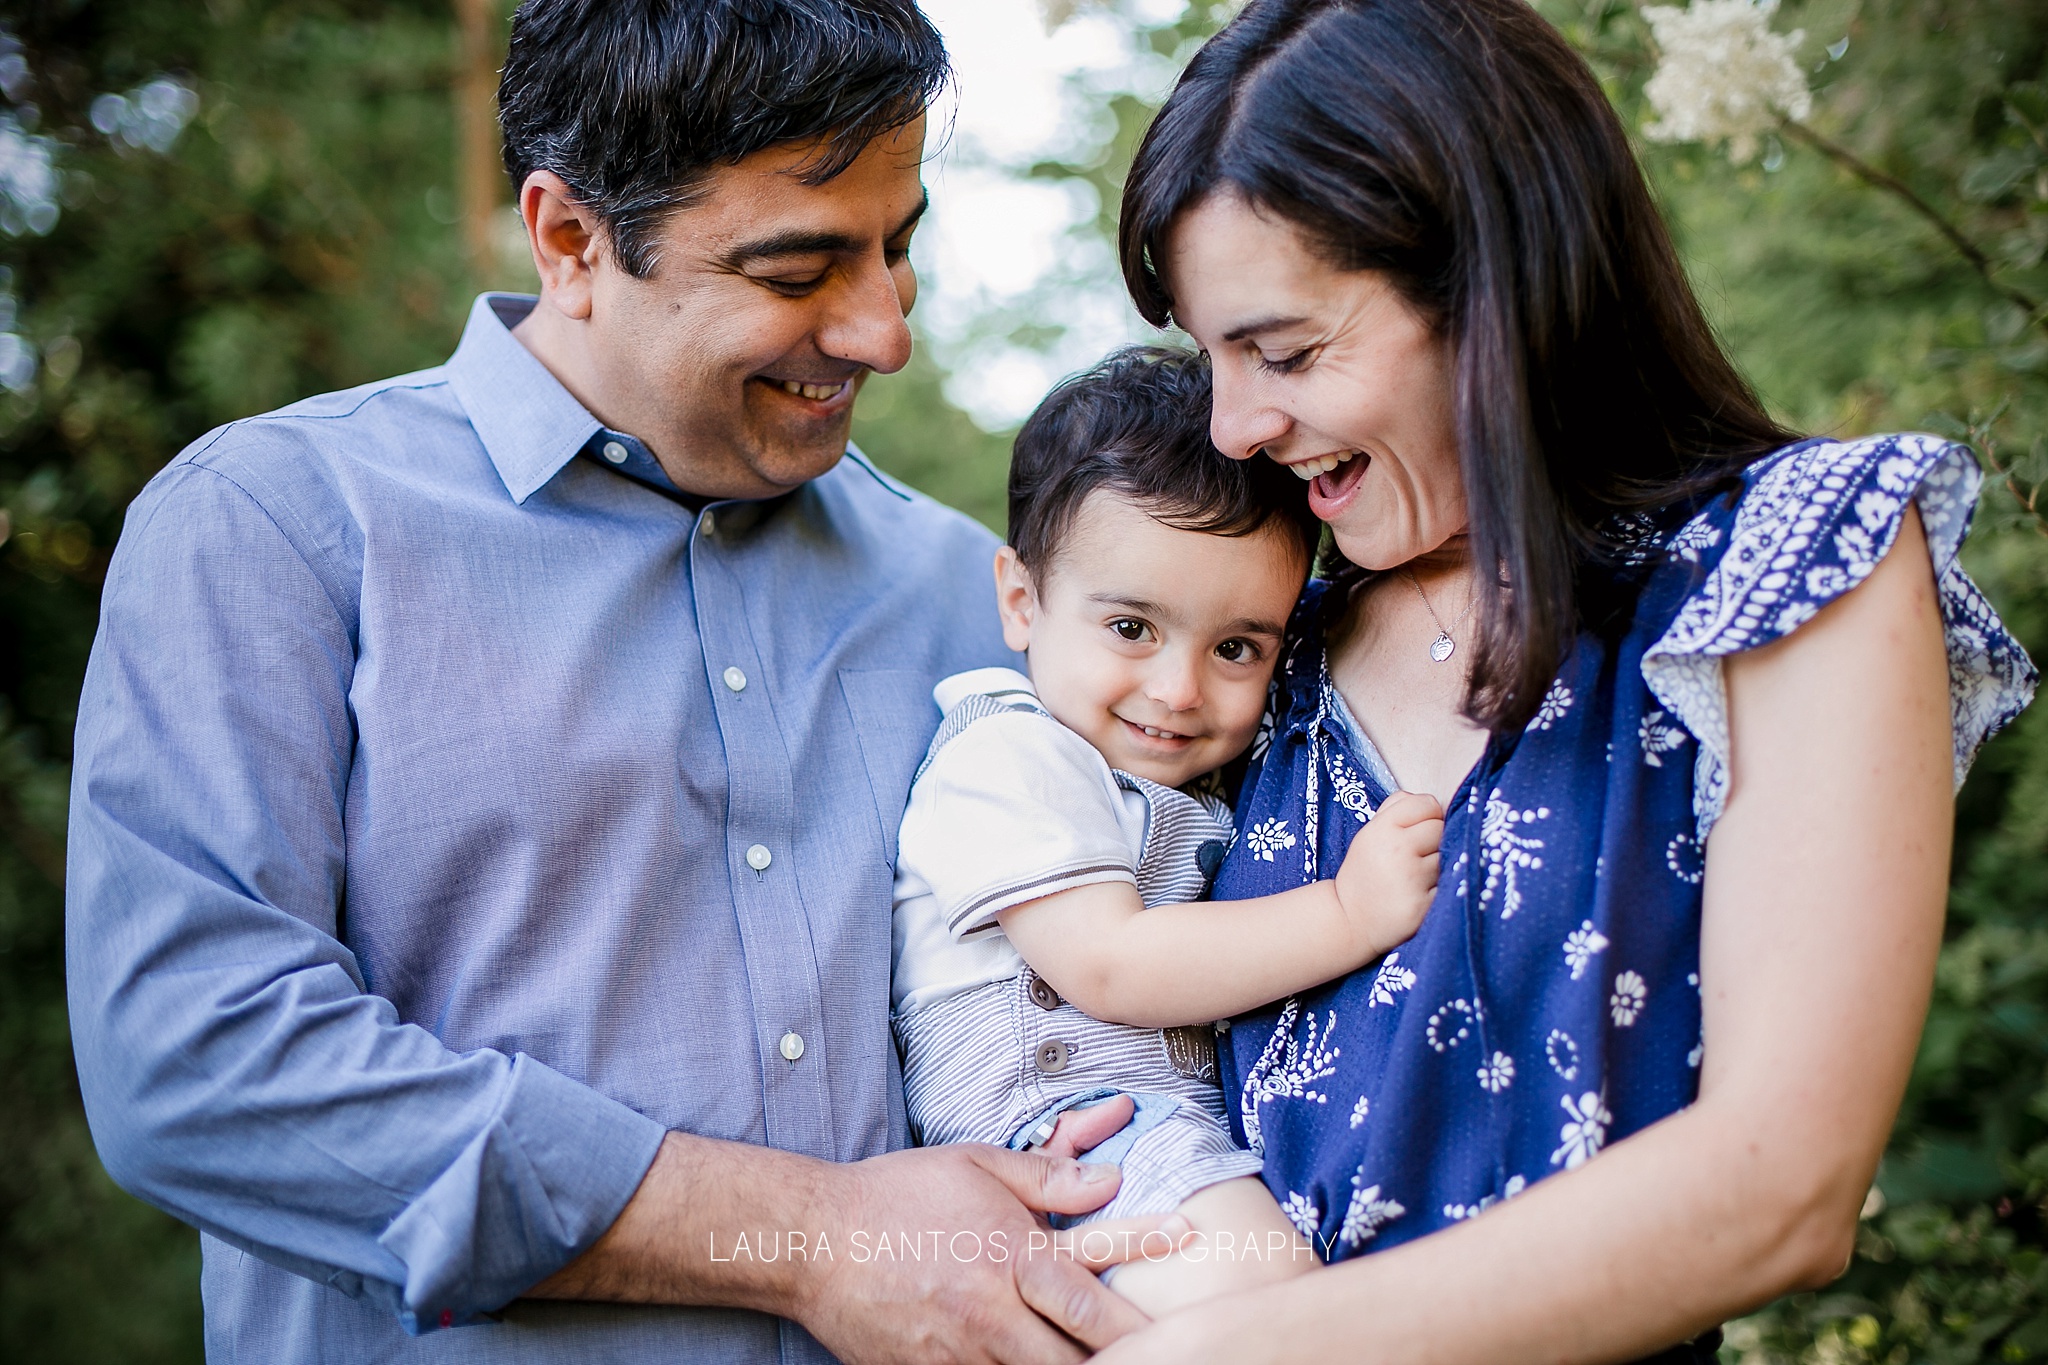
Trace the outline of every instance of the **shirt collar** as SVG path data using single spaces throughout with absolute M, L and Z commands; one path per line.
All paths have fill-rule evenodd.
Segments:
M 512 498 L 520 504 L 547 483 L 600 432 L 600 423 L 510 331 L 537 303 L 531 295 L 483 294 L 475 300 L 458 347 L 446 367 L 450 383 Z

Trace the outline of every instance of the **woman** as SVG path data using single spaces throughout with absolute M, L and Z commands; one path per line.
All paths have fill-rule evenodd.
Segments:
M 1125 273 L 1143 313 L 1184 327 L 1214 361 L 1214 439 L 1231 456 L 1272 458 L 1302 474 L 1347 566 L 1305 596 L 1217 895 L 1256 896 L 1329 873 L 1370 811 L 1396 787 L 1435 793 L 1449 808 L 1440 893 L 1419 935 L 1382 965 L 1235 1022 L 1221 1048 L 1231 1103 L 1276 1195 L 1337 1269 L 1177 1315 L 1111 1349 L 1105 1360 L 1424 1359 L 1440 1362 L 1707 1360 L 1726 1317 L 1840 1273 L 1914 1053 L 1940 937 L 1955 783 L 1982 740 L 2027 703 L 2035 671 L 1955 563 L 1979 482 L 1967 450 L 1926 437 L 1797 442 L 1772 421 L 1718 349 L 1688 288 L 1618 122 L 1586 67 L 1523 0 L 1256 0 L 1195 58 L 1143 144 L 1125 195 Z

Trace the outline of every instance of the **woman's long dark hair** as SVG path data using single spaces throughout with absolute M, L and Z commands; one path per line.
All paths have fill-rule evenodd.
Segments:
M 1619 121 L 1588 67 L 1525 0 L 1255 0 L 1195 56 L 1143 141 L 1124 192 L 1120 233 L 1123 272 L 1141 314 L 1164 326 L 1174 303 L 1159 263 L 1176 220 L 1211 193 L 1233 192 L 1288 221 L 1337 269 L 1381 271 L 1454 346 L 1456 423 L 1475 563 L 1503 571 L 1477 574 L 1476 645 L 1465 714 L 1497 732 L 1526 725 L 1581 627 L 1609 625 L 1623 607 L 1612 587 L 1632 514 L 1666 512 L 1733 486 L 1748 463 L 1791 440 L 1723 354 L 1694 297 Z

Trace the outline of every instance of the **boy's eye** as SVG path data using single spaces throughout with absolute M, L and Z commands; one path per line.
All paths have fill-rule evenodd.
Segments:
M 1110 623 L 1110 629 L 1126 642 L 1141 642 L 1147 634 L 1147 628 L 1143 622 L 1132 618 L 1118 618 Z
M 1225 661 L 1235 663 L 1256 661 L 1258 654 L 1257 646 L 1251 641 L 1234 637 L 1219 644 L 1216 649 L 1216 654 Z

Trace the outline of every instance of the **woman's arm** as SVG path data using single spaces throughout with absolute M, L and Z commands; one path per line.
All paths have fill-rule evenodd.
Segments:
M 1953 818 L 1951 724 L 1943 641 L 1924 535 L 1915 512 L 1874 574 L 1790 637 L 1728 661 L 1733 788 L 1708 848 L 1702 956 L 1706 1051 L 1698 1103 L 1471 1222 L 1321 1274 L 1185 1312 L 1111 1348 L 1105 1362 L 1335 1358 L 1503 1365 L 1513 1361 L 1620 1362 L 1653 1352 L 1793 1289 L 1818 1287 L 1839 1275 L 1851 1254 L 1858 1211 L 1895 1116 L 1920 1032 L 1941 935 Z
M 1071 1003 L 1097 1019 L 1154 1029 L 1190 1025 L 1232 1016 L 1356 969 L 1413 936 L 1435 891 L 1442 826 L 1441 806 L 1432 797 L 1400 792 L 1383 804 L 1352 842 L 1337 877 L 1264 898 L 1144 907 L 1133 884 L 1117 881 L 1074 888 L 1003 910 L 997 920 L 1025 961 Z

